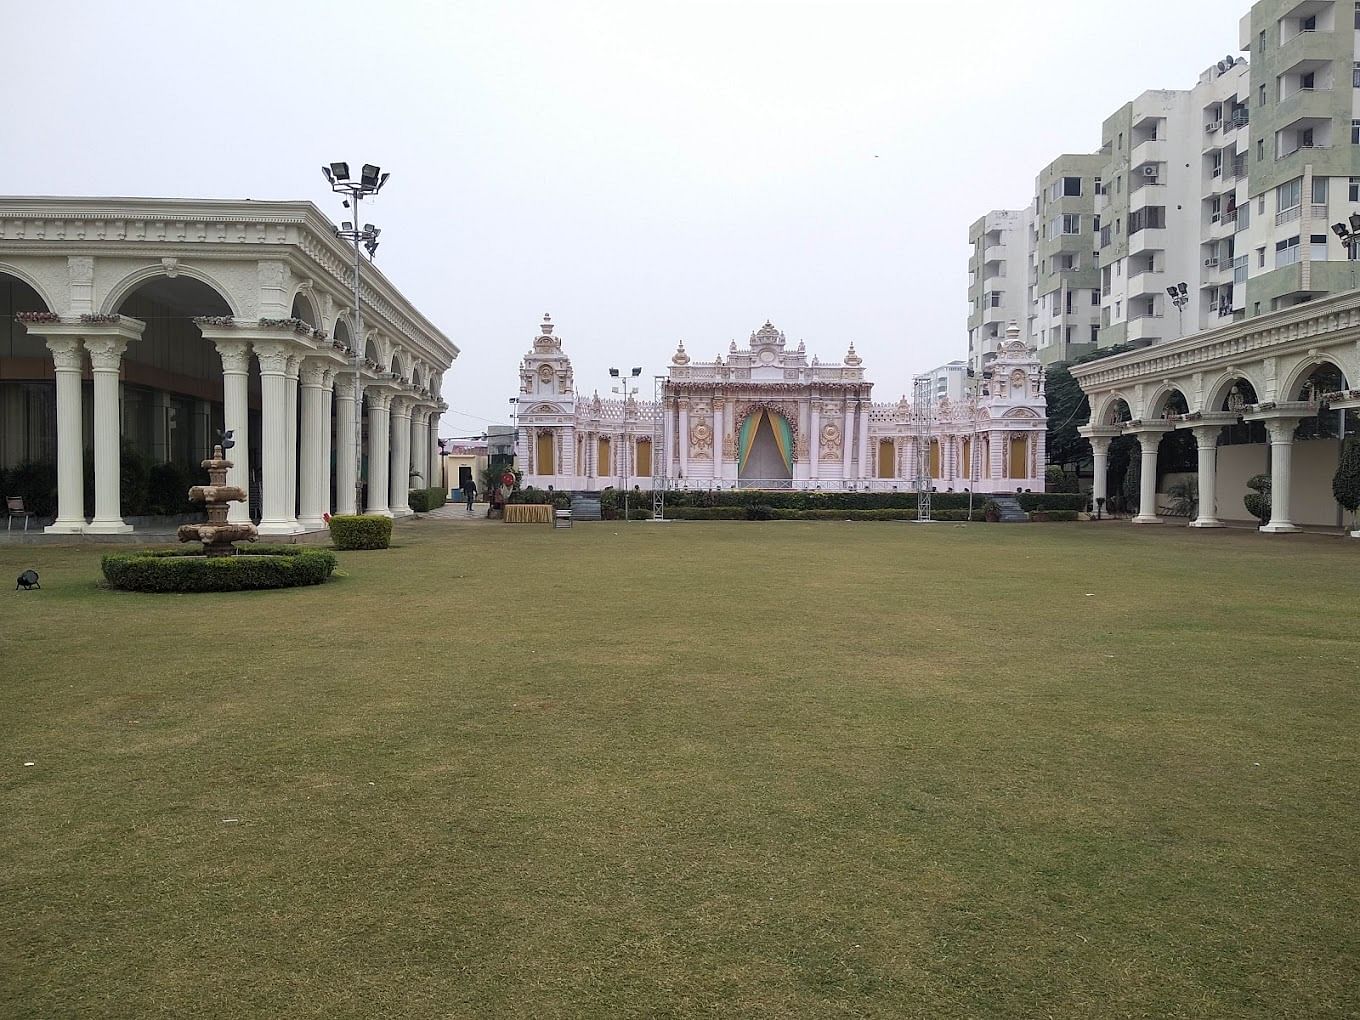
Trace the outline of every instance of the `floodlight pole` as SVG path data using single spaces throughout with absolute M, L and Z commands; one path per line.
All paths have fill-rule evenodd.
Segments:
M 362 413 L 363 393 L 362 371 L 364 340 L 362 317 L 361 243 L 368 249 L 370 261 L 377 252 L 379 229 L 362 223 L 360 209 L 362 198 L 378 194 L 388 178 L 377 166 L 365 165 L 359 181 L 351 180 L 347 163 L 333 163 L 321 169 L 333 192 L 347 196 L 345 205 L 352 208 L 353 219 L 345 224 L 350 229 L 336 228 L 336 236 L 352 242 L 354 255 L 353 367 L 355 380 L 354 413 L 355 479 L 355 513 L 362 513 L 363 417 Z

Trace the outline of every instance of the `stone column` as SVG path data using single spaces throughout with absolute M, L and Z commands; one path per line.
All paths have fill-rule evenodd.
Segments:
M 224 389 L 224 429 L 232 431 L 235 446 L 225 454 L 233 465 L 227 472 L 227 485 L 240 487 L 247 496 L 246 501 L 228 503 L 228 521 L 234 523 L 250 522 L 249 491 L 249 431 L 248 388 L 250 348 L 247 342 L 217 339 L 215 345 L 222 362 Z M 210 446 L 215 444 L 215 437 L 210 437 Z
M 876 473 L 874 466 L 870 461 L 870 445 L 869 436 L 871 403 L 862 399 L 859 403 L 859 437 L 858 444 L 859 478 L 867 482 L 874 478 Z
M 844 401 L 842 424 L 842 478 L 841 489 L 847 488 L 852 476 L 852 448 L 854 440 L 854 413 L 852 401 L 847 397 Z
M 386 516 L 393 516 L 388 504 L 389 468 L 389 402 L 391 398 L 387 392 L 373 390 L 369 391 L 367 504 L 364 513 Z
M 814 483 L 820 478 L 820 470 L 819 466 L 821 457 L 820 437 L 821 431 L 821 403 L 819 399 L 813 398 L 810 415 L 810 433 L 808 437 L 809 463 L 808 479 Z
M 1093 459 L 1092 500 L 1092 510 L 1097 509 L 1100 505 L 1098 501 L 1102 499 L 1108 499 L 1107 490 L 1108 454 L 1111 440 L 1107 437 L 1089 437 Z
M 1271 520 L 1260 528 L 1261 532 L 1276 534 L 1297 532 L 1301 530 L 1290 519 L 1290 497 L 1292 446 L 1294 431 L 1298 424 L 1299 418 L 1277 418 L 1264 421 L 1269 435 L 1271 455 Z
M 356 483 L 357 461 L 356 414 L 356 388 L 354 376 L 351 372 L 340 372 L 334 378 L 334 389 L 336 404 L 335 426 L 336 432 L 335 441 L 336 513 L 341 514 L 353 514 L 358 513 Z
M 288 481 L 288 442 L 292 431 L 288 427 L 290 364 L 294 357 L 283 342 L 255 343 L 255 351 L 260 367 L 262 403 L 262 518 L 257 531 L 262 535 L 290 535 L 296 533 L 296 524 L 288 504 L 291 488 Z
M 686 398 L 677 401 L 679 421 L 679 475 L 688 481 L 689 421 L 689 402 Z
M 56 379 L 58 512 L 54 523 L 44 530 L 49 534 L 78 534 L 85 529 L 83 482 L 83 418 L 82 369 L 83 355 L 80 340 L 72 337 L 53 337 L 45 341 L 53 357 Z
M 133 531 L 122 519 L 120 501 L 121 453 L 121 420 L 119 400 L 119 374 L 122 355 L 128 343 L 122 337 L 86 337 L 85 346 L 90 355 L 94 385 L 94 412 L 93 425 L 95 476 L 95 517 L 83 531 L 92 534 L 118 534 Z
M 1194 528 L 1219 528 L 1225 526 L 1216 516 L 1216 464 L 1217 442 L 1222 426 L 1215 425 L 1211 427 L 1196 427 L 1192 430 L 1197 444 L 1198 466 L 1198 499 L 1197 518 L 1188 525 Z
M 390 495 L 389 506 L 393 516 L 409 516 L 412 512 L 409 505 L 410 473 L 410 456 L 411 406 L 408 398 L 394 397 L 391 406 L 390 471 L 389 477 Z
M 287 432 L 285 440 L 287 494 L 285 501 L 287 517 L 295 531 L 300 530 L 297 520 L 298 508 L 298 383 L 301 364 L 301 355 L 291 355 L 288 363 L 285 396 L 286 401 L 285 422 Z
M 302 425 L 300 457 L 300 503 L 299 526 L 306 531 L 322 530 L 326 524 L 323 517 L 327 510 L 330 468 L 330 368 L 326 363 L 308 359 L 300 368 Z
M 1162 524 L 1162 519 L 1157 515 L 1156 500 L 1156 480 L 1158 447 L 1163 434 L 1163 431 L 1144 431 L 1135 433 L 1141 453 L 1140 495 L 1139 512 L 1131 521 L 1135 524 Z
M 414 408 L 411 420 L 410 451 L 411 471 L 419 475 L 419 488 L 429 488 L 434 487 L 430 475 L 428 441 L 428 422 L 422 407 Z
M 720 398 L 715 397 L 712 404 L 712 419 L 711 423 L 712 439 L 712 482 L 715 487 L 719 486 L 722 479 L 723 449 L 724 436 L 723 427 L 725 402 Z

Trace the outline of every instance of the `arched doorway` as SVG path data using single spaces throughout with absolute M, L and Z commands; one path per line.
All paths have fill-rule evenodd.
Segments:
M 790 488 L 792 479 L 793 433 L 789 421 L 778 412 L 762 406 L 752 410 L 741 423 L 739 434 L 739 480 L 742 485 L 757 488 Z
M 57 515 L 57 429 L 56 386 L 53 357 L 42 338 L 29 333 L 17 316 L 26 313 L 46 313 L 51 311 L 33 286 L 14 276 L 0 272 L 0 481 L 1 495 L 23 498 L 25 509 L 43 519 Z

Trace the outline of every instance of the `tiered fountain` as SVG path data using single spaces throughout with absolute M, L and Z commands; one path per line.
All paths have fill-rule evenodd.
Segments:
M 215 446 L 212 458 L 202 461 L 201 466 L 208 470 L 210 484 L 205 486 L 193 486 L 188 493 L 191 500 L 204 503 L 208 518 L 207 524 L 183 524 L 176 530 L 180 542 L 202 541 L 204 554 L 211 557 L 230 556 L 237 553 L 233 543 L 239 541 L 256 541 L 257 529 L 253 523 L 230 523 L 227 519 L 229 502 L 245 502 L 246 494 L 239 486 L 226 486 L 226 472 L 234 463 L 225 459 L 223 446 Z

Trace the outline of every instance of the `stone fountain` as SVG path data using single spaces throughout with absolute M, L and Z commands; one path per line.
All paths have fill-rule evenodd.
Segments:
M 239 486 L 226 486 L 226 472 L 234 463 L 225 459 L 224 448 L 220 445 L 215 447 L 212 458 L 202 461 L 201 466 L 208 470 L 210 485 L 192 487 L 189 492 L 190 500 L 204 503 L 208 518 L 207 524 L 183 524 L 176 530 L 180 542 L 201 541 L 206 556 L 229 556 L 237 553 L 233 543 L 239 541 L 256 541 L 257 529 L 253 523 L 231 523 L 227 521 L 228 503 L 245 501 L 247 495 Z

